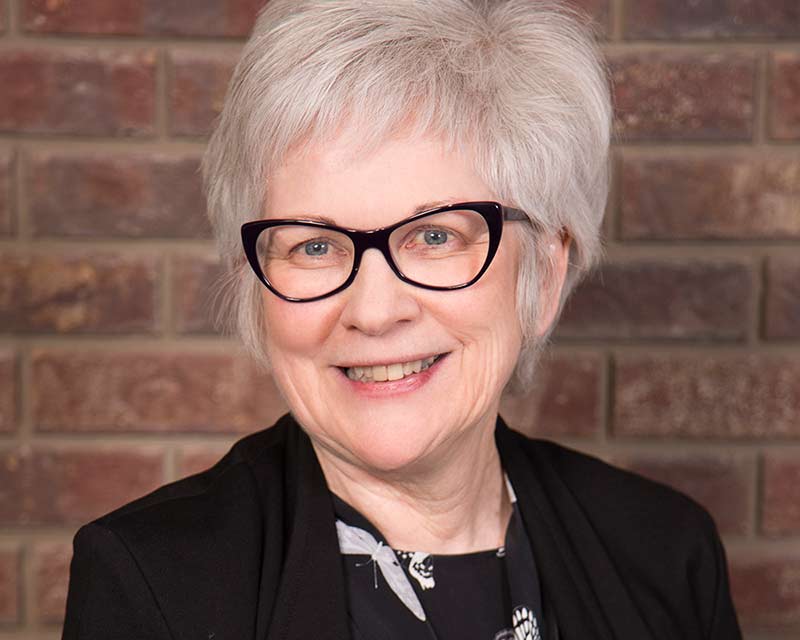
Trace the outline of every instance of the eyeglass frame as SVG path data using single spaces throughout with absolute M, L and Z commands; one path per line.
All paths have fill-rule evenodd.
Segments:
M 492 201 L 475 201 L 449 204 L 422 211 L 391 225 L 370 230 L 355 230 L 315 220 L 303 219 L 273 219 L 252 221 L 241 225 L 241 235 L 244 252 L 251 267 L 258 278 L 273 294 L 288 302 L 314 302 L 337 294 L 352 284 L 357 275 L 364 252 L 372 248 L 379 250 L 394 273 L 401 281 L 424 289 L 444 291 L 461 289 L 471 286 L 481 278 L 492 262 L 500 243 L 504 221 L 527 221 L 534 224 L 525 211 Z M 389 237 L 396 229 L 419 219 L 445 212 L 467 209 L 476 212 L 484 218 L 489 231 L 489 245 L 487 255 L 483 265 L 476 275 L 466 283 L 447 286 L 429 285 L 415 281 L 405 275 L 394 261 L 389 244 Z M 265 229 L 289 224 L 332 230 L 347 236 L 352 243 L 354 252 L 351 273 L 345 281 L 330 292 L 309 298 L 298 298 L 282 294 L 268 280 L 259 263 L 257 253 L 257 238 Z

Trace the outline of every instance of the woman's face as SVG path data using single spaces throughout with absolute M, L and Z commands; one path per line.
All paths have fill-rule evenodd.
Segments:
M 369 471 L 396 471 L 443 462 L 448 450 L 473 436 L 493 431 L 501 391 L 513 371 L 522 342 L 515 302 L 517 263 L 516 223 L 506 223 L 498 253 L 480 281 L 462 290 L 432 292 L 398 280 L 378 250 L 366 250 L 356 280 L 345 290 L 323 300 L 305 303 L 286 302 L 264 288 L 263 301 L 268 329 L 266 343 L 277 385 L 317 448 Z M 353 142 L 343 137 L 303 155 L 292 155 L 270 176 L 265 218 L 301 218 L 321 215 L 344 227 L 365 230 L 386 226 L 439 203 L 498 199 L 459 152 L 448 151 L 436 138 L 392 139 L 370 155 L 357 155 Z M 350 380 L 343 369 L 354 366 L 408 363 L 443 354 L 430 368 L 397 381 L 367 382 Z

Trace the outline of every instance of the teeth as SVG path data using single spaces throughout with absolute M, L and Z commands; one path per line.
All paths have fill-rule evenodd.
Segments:
M 351 367 L 346 369 L 346 374 L 349 379 L 354 380 L 368 382 L 378 382 L 399 380 L 406 376 L 417 373 L 430 367 L 438 356 L 432 356 L 427 358 L 410 362 L 398 363 L 394 363 L 387 365 L 380 365 L 363 367 L 359 366 Z

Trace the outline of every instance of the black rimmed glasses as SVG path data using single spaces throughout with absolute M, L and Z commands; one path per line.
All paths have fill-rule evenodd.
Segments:
M 525 211 L 486 201 L 450 204 L 421 212 L 387 227 L 365 231 L 353 230 L 315 220 L 289 219 L 262 220 L 245 223 L 241 229 L 244 250 L 249 263 L 262 283 L 277 296 L 290 302 L 309 302 L 322 299 L 342 291 L 355 280 L 364 251 L 371 248 L 379 250 L 397 277 L 410 284 L 430 290 L 455 290 L 473 285 L 487 270 L 498 249 L 504 221 L 530 221 Z

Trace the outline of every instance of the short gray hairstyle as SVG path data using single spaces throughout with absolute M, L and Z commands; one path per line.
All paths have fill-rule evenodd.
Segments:
M 348 127 L 356 128 L 367 149 L 402 131 L 443 136 L 450 145 L 468 149 L 476 170 L 501 201 L 526 210 L 544 234 L 529 230 L 520 234 L 522 250 L 516 301 L 525 342 L 510 386 L 518 390 L 529 387 L 538 357 L 556 321 L 543 337 L 534 336 L 539 297 L 547 288 L 553 266 L 543 245 L 548 235 L 566 231 L 572 239 L 568 270 L 556 318 L 577 281 L 598 261 L 601 251 L 600 228 L 608 192 L 608 152 L 612 114 L 607 73 L 586 20 L 555 1 L 540 0 L 271 0 L 260 14 L 231 79 L 225 103 L 204 156 L 202 168 L 210 218 L 225 271 L 217 292 L 223 294 L 218 322 L 238 333 L 255 360 L 267 366 L 261 285 L 244 260 L 239 234 L 240 224 L 260 217 L 270 174 L 289 152 L 316 145 Z

